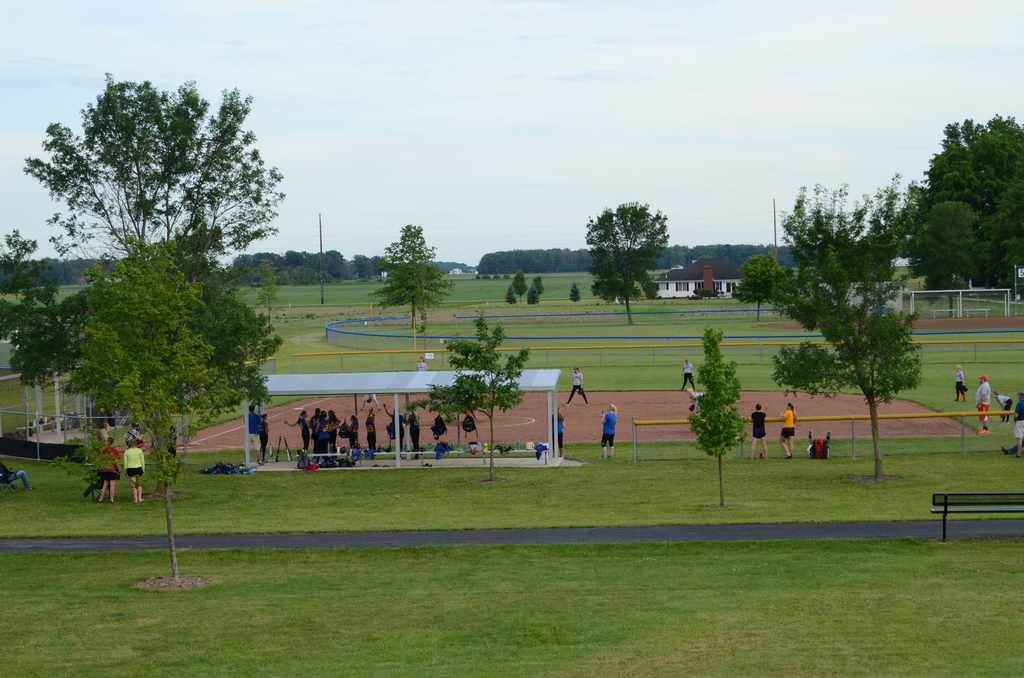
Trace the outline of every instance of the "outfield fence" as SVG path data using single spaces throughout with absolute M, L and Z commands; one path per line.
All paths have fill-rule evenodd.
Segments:
M 998 447 L 986 436 L 968 436 L 967 418 L 984 416 L 977 411 L 937 413 L 885 414 L 876 415 L 879 422 L 897 420 L 948 419 L 959 420 L 959 436 L 933 436 L 912 435 L 901 438 L 886 437 L 882 439 L 883 454 L 887 456 L 911 454 L 940 454 L 978 452 L 991 452 Z M 695 435 L 689 431 L 690 422 L 686 419 L 668 420 L 638 420 L 633 416 L 631 431 L 633 461 L 678 461 L 706 459 L 707 455 L 695 446 Z M 822 439 L 831 434 L 830 457 L 857 459 L 857 439 L 867 446 L 867 456 L 873 456 L 870 422 L 870 415 L 835 415 L 831 416 L 802 416 L 797 419 L 797 430 L 814 431 L 807 424 L 818 422 L 849 422 L 848 436 L 846 426 L 841 429 L 818 429 L 811 438 Z M 779 459 L 784 455 L 779 441 L 782 417 L 768 417 L 765 422 L 774 426 L 766 427 L 769 455 Z M 750 446 L 752 440 L 749 428 L 736 442 L 735 457 L 739 459 L 753 459 Z M 810 458 L 807 449 L 810 439 L 797 434 L 791 441 L 795 458 Z M 664 441 L 664 434 L 644 436 L 644 430 L 652 431 L 660 427 L 673 427 L 672 440 Z M 986 413 L 992 428 L 1005 416 L 1013 414 L 994 409 Z M 914 438 L 919 444 L 907 444 L 907 438 Z M 898 441 L 898 450 L 884 451 L 886 447 L 896 446 Z M 858 432 L 857 422 L 868 422 Z M 949 445 L 958 437 L 960 445 Z

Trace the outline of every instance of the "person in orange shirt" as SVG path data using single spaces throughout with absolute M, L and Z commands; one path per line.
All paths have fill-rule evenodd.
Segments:
M 783 420 L 783 427 L 781 431 L 780 443 L 786 453 L 785 456 L 786 459 L 792 458 L 792 441 L 795 435 L 795 412 L 793 404 L 788 402 L 786 411 L 782 413 Z

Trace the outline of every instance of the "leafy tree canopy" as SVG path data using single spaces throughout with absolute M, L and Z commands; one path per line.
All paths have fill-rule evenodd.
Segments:
M 785 285 L 775 304 L 807 330 L 820 332 L 828 346 L 805 342 L 796 347 L 783 347 L 774 359 L 773 380 L 787 390 L 830 396 L 854 385 L 861 390 L 868 405 L 871 418 L 876 477 L 882 478 L 882 458 L 878 432 L 877 403 L 889 403 L 897 393 L 918 387 L 921 366 L 915 348 L 910 342 L 915 316 L 894 310 L 893 305 L 901 296 L 903 280 L 896 275 L 894 261 L 906 248 L 913 229 L 913 191 L 900 192 L 898 177 L 892 184 L 847 210 L 847 187 L 829 191 L 818 185 L 811 197 L 801 188 L 793 212 L 782 217 L 784 233 L 799 268 L 794 278 Z
M 918 229 L 910 245 L 911 272 L 916 276 L 924 276 L 926 289 L 938 290 L 965 288 L 967 282 L 976 272 L 976 252 L 977 216 L 969 205 L 963 202 L 945 201 L 933 206 Z
M 780 286 L 789 274 L 790 269 L 783 268 L 778 265 L 773 255 L 754 255 L 739 268 L 743 277 L 734 291 L 734 296 L 740 300 L 748 303 L 754 301 L 757 305 L 757 319 L 759 322 L 761 305 L 771 301 Z
M 408 225 L 402 229 L 399 241 L 390 244 L 378 265 L 378 270 L 387 271 L 388 275 L 382 287 L 370 293 L 385 306 L 398 306 L 409 305 L 411 309 L 411 326 L 416 327 L 417 310 L 421 317 L 421 324 L 425 329 L 427 309 L 439 305 L 451 292 L 454 282 L 445 279 L 445 273 L 431 263 L 435 257 L 435 248 L 428 247 L 424 237 L 422 226 Z
M 592 288 L 594 295 L 608 302 L 625 301 L 628 323 L 633 324 L 630 305 L 632 301 L 657 296 L 657 286 L 649 272 L 656 264 L 668 243 L 667 217 L 660 212 L 651 215 L 648 204 L 628 203 L 619 206 L 614 212 L 608 209 L 588 224 L 587 242 L 593 261 L 590 272 L 594 277 Z

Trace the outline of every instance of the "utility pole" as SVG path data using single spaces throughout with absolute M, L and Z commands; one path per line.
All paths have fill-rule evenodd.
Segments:
M 772 231 L 775 236 L 775 263 L 778 263 L 778 224 L 775 220 L 775 199 L 771 198 L 771 227 Z
M 323 250 L 322 227 L 322 215 L 318 215 L 319 221 L 320 258 L 320 277 L 321 299 L 321 305 L 324 305 L 324 285 L 323 262 Z

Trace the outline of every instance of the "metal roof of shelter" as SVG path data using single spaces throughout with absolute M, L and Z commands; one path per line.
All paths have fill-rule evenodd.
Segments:
M 430 386 L 448 386 L 454 382 L 456 371 L 428 371 L 424 372 L 405 371 L 399 372 L 288 374 L 266 375 L 269 396 L 341 395 L 371 393 L 398 394 L 412 394 L 427 393 Z M 523 391 L 534 392 L 555 391 L 560 373 L 558 369 L 524 370 L 518 384 Z

